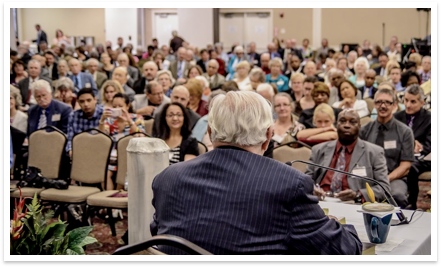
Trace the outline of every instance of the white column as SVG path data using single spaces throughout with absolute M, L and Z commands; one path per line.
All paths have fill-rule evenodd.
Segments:
M 153 215 L 155 211 L 152 202 L 153 195 L 152 188 L 152 182 L 155 176 L 169 166 L 169 148 L 163 140 L 156 138 L 146 138 L 133 138 L 129 143 L 127 149 L 128 157 L 127 161 L 128 193 L 128 220 L 129 244 L 132 244 L 144 241 L 152 237 L 150 230 L 150 224 L 153 219 Z
M 178 35 L 195 47 L 201 48 L 205 48 L 207 44 L 213 43 L 213 8 L 178 8 Z
M 313 8 L 313 25 L 312 44 L 312 48 L 315 49 L 316 49 L 322 46 L 321 45 L 322 33 L 321 34 L 322 29 L 321 25 L 322 21 L 322 17 L 321 8 Z

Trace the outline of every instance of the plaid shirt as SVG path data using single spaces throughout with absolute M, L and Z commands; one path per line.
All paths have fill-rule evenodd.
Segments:
M 81 109 L 74 111 L 69 115 L 68 124 L 68 128 L 67 132 L 68 136 L 68 142 L 66 148 L 67 152 L 71 150 L 71 142 L 74 135 L 82 132 L 88 129 L 93 128 L 98 128 L 100 119 L 103 113 L 103 105 L 96 105 L 95 111 L 92 117 L 89 119 Z

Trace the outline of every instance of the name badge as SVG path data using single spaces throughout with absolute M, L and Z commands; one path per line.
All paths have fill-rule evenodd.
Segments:
M 365 167 L 357 167 L 352 170 L 352 174 L 362 176 L 367 176 L 366 169 Z
M 52 122 L 59 121 L 60 121 L 61 117 L 61 115 L 59 114 L 56 114 L 52 115 L 52 120 L 51 118 Z
M 254 61 L 253 59 L 253 64 L 256 65 L 258 64 L 258 60 L 256 58 Z
M 396 141 L 394 140 L 392 141 L 385 141 L 384 144 L 384 149 L 396 149 Z
M 279 80 L 276 84 L 280 86 L 282 86 L 284 84 L 283 80 Z
M 86 83 L 85 86 L 87 88 L 91 88 L 91 84 L 90 83 Z

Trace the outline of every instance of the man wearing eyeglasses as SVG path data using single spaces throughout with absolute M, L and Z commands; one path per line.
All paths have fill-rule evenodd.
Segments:
M 386 160 L 389 181 L 390 181 L 392 195 L 399 206 L 403 208 L 407 207 L 408 201 L 406 196 L 407 192 L 407 175 L 414 160 L 414 136 L 411 129 L 406 125 L 395 119 L 393 115 L 393 111 L 397 105 L 397 98 L 393 91 L 386 89 L 379 89 L 376 93 L 374 99 L 374 105 L 378 112 L 377 120 L 371 122 L 361 128 L 360 134 L 360 138 L 383 147 Z
M 170 102 L 170 98 L 164 95 L 162 87 L 159 83 L 155 81 L 151 81 L 145 86 L 146 90 L 146 94 L 140 95 L 135 95 L 135 99 L 132 103 L 132 106 L 136 114 L 142 114 L 146 120 L 150 119 L 154 116 L 157 111 L 162 109 L 165 104 Z

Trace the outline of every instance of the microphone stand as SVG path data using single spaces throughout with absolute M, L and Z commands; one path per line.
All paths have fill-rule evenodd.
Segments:
M 354 177 L 372 182 L 373 183 L 380 186 L 385 193 L 387 201 L 395 207 L 398 207 L 390 192 L 383 187 L 379 182 L 371 178 L 357 175 L 343 171 L 319 165 L 311 162 L 307 162 L 302 160 L 293 160 L 295 161 L 286 162 L 287 165 L 292 166 L 293 163 L 297 163 L 298 162 L 317 167 L 328 170 L 345 174 L 349 177 Z M 399 218 L 400 222 L 398 225 L 405 224 L 410 224 L 401 209 L 400 211 L 396 213 L 397 217 Z

